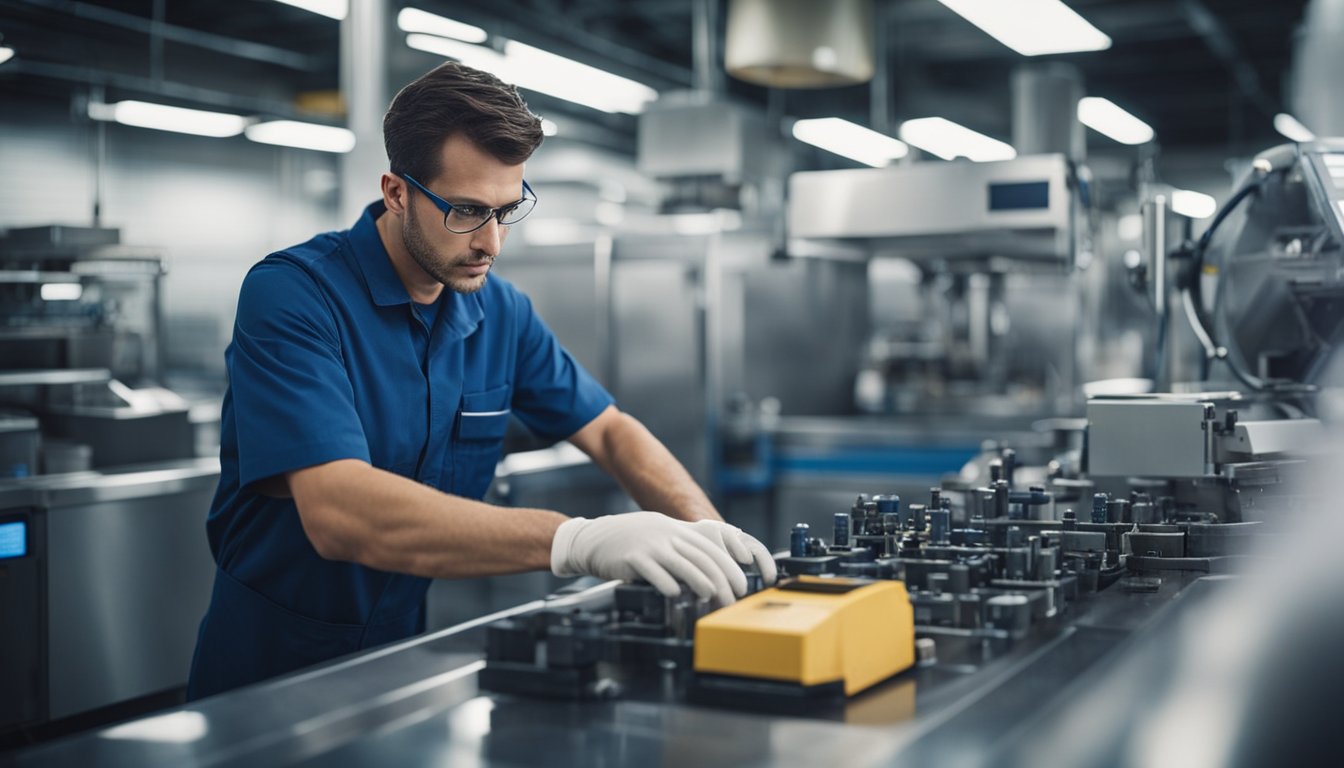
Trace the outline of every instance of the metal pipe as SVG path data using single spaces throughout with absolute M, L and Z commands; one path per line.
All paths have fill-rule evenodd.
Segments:
M 711 494 L 711 502 L 720 506 L 724 501 L 717 479 L 720 462 L 721 438 L 718 431 L 724 399 L 723 388 L 723 353 L 722 322 L 724 278 L 722 259 L 723 238 L 721 232 L 715 232 L 707 238 L 701 277 L 703 301 L 700 310 L 701 367 L 705 396 L 705 464 L 699 469 Z
M 692 11 L 693 76 L 696 90 L 702 93 L 711 94 L 720 94 L 724 90 L 723 73 L 718 64 L 718 41 L 720 37 L 717 28 L 719 6 L 716 0 L 694 0 Z
M 21 74 L 89 85 L 107 86 L 201 104 L 244 113 L 258 113 L 289 117 L 299 117 L 290 103 L 252 97 L 168 81 L 155 81 L 149 78 L 110 72 L 100 69 L 15 59 L 5 64 L 6 74 Z
M 1192 29 L 1200 36 L 1211 51 L 1229 71 L 1241 92 L 1253 105 L 1267 116 L 1272 116 L 1277 110 L 1274 102 L 1263 88 L 1255 69 L 1249 62 L 1248 58 L 1238 46 L 1224 24 L 1199 0 L 1182 0 L 1181 6 Z
M 614 389 L 616 385 L 616 353 L 613 330 L 615 322 L 612 294 L 612 277 L 614 242 L 610 235 L 605 234 L 598 237 L 594 244 L 594 263 L 595 297 L 597 303 L 596 320 L 597 347 L 600 354 L 602 382 L 608 389 Z
M 547 45 L 551 40 L 588 62 L 595 56 L 659 78 L 672 86 L 691 87 L 695 85 L 693 69 L 668 62 L 640 51 L 622 46 L 590 32 L 565 15 L 548 11 L 541 7 L 532 7 L 527 12 L 531 22 L 528 26 L 517 25 L 501 19 L 497 14 L 474 13 L 464 7 L 455 17 L 462 21 L 483 26 L 502 37 L 540 46 L 559 54 L 567 52 Z M 538 40 L 537 28 L 547 30 L 550 34 L 543 40 Z M 648 83 L 657 89 L 658 84 Z
M 51 10 L 75 17 L 139 32 L 182 44 L 306 72 L 320 72 L 324 67 L 323 59 L 268 45 L 241 40 L 165 23 L 136 15 L 72 0 L 18 0 L 27 5 Z
M 870 84 L 870 127 L 880 133 L 891 134 L 890 81 L 888 60 L 889 52 L 890 0 L 876 0 L 874 7 L 874 39 L 873 46 L 874 74 Z
M 340 157 L 340 221 L 349 222 L 356 220 L 375 193 L 374 184 L 388 166 L 382 139 L 382 119 L 390 101 L 388 93 L 388 35 L 393 26 L 389 0 L 351 0 L 346 18 L 340 22 L 340 83 L 346 109 L 347 128 L 355 134 L 356 144 L 352 151 Z
M 157 81 L 163 79 L 164 73 L 163 49 L 164 35 L 165 0 L 153 0 L 153 17 L 150 29 L 150 68 L 151 78 Z
M 106 121 L 96 121 L 94 137 L 94 195 L 92 207 L 92 226 L 96 228 L 101 226 L 102 201 L 104 197 L 106 168 Z M 105 89 L 101 86 L 93 86 L 90 90 L 89 101 L 101 103 L 105 100 Z
M 1168 206 L 1167 196 L 1158 193 L 1143 204 L 1142 209 L 1144 220 L 1144 247 L 1146 260 L 1150 271 L 1150 292 L 1155 312 L 1160 322 L 1165 320 L 1167 305 L 1166 291 L 1167 245 L 1166 225 Z

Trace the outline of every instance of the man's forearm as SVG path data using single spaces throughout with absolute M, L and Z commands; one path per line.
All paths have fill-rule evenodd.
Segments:
M 611 424 L 602 434 L 602 451 L 594 457 L 602 468 L 614 477 L 634 500 L 644 509 L 662 512 L 676 518 L 691 521 L 706 519 L 723 520 L 704 492 L 670 451 L 636 419 L 624 413 L 617 413 Z
M 356 562 L 373 568 L 435 578 L 455 578 L 514 573 L 549 569 L 551 544 L 556 528 L 568 518 L 549 510 L 497 507 L 469 499 L 453 496 L 358 461 L 340 461 L 291 473 L 289 485 L 308 536 L 323 557 Z

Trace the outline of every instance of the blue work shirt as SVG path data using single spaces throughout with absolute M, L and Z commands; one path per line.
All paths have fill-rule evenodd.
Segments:
M 294 500 L 261 495 L 257 482 L 294 470 L 341 459 L 356 459 L 457 496 L 480 499 L 491 484 L 510 412 L 535 434 L 554 440 L 569 438 L 613 402 L 611 396 L 564 350 L 521 292 L 494 274 L 477 293 L 462 295 L 445 288 L 436 311 L 413 305 L 382 244 L 374 222 L 385 210 L 381 202 L 369 206 L 352 230 L 322 234 L 305 243 L 268 256 L 252 268 L 241 286 L 233 341 L 225 353 L 230 385 L 221 412 L 221 480 L 208 517 L 207 533 L 218 568 L 211 603 L 200 628 L 188 695 L 197 698 L 423 631 L 422 605 L 429 579 L 321 558 L 303 531 Z

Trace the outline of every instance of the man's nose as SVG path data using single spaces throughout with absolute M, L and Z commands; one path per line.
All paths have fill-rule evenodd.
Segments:
M 492 215 L 485 225 L 473 232 L 470 244 L 473 250 L 486 255 L 492 259 L 497 256 L 501 248 L 503 237 L 503 226 L 499 224 L 498 219 Z

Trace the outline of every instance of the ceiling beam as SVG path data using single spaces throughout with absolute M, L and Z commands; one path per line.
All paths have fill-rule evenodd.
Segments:
M 1182 0 L 1181 6 L 1190 25 L 1202 39 L 1215 56 L 1229 71 L 1243 96 L 1268 117 L 1274 115 L 1279 109 L 1263 88 L 1257 73 L 1237 44 L 1225 24 L 1220 20 L 1199 0 Z
M 323 59 L 268 45 L 218 35 L 162 22 L 136 15 L 73 0 L 17 0 L 25 5 L 57 12 L 76 18 L 138 32 L 182 44 L 305 72 L 319 72 L 328 64 Z
M 6 75 L 25 75 L 62 81 L 88 86 L 97 85 L 149 96 L 157 96 L 191 103 L 195 106 L 216 108 L 244 114 L 311 120 L 307 117 L 301 117 L 290 103 L 276 100 L 238 95 L 234 93 L 169 81 L 111 72 L 105 69 L 41 62 L 17 58 L 5 65 Z

